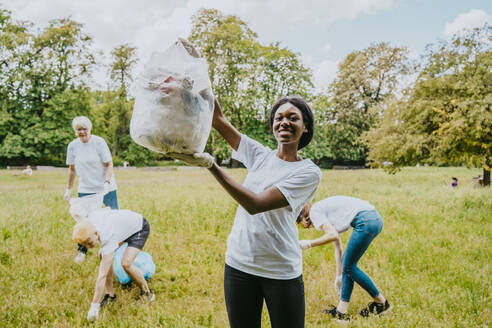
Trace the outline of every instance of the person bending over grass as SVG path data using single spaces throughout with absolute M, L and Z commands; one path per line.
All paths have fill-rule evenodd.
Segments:
M 335 290 L 340 297 L 339 304 L 323 311 L 340 321 L 350 321 L 347 312 L 355 281 L 374 298 L 370 305 L 359 313 L 365 318 L 372 314 L 380 315 L 390 311 L 390 305 L 383 295 L 378 290 L 370 278 L 357 266 L 358 262 L 376 236 L 381 232 L 383 225 L 382 218 L 373 205 L 364 200 L 346 196 L 332 196 L 313 204 L 309 203 L 303 209 L 297 220 L 304 228 L 314 227 L 324 232 L 322 237 L 312 240 L 299 240 L 299 246 L 303 250 L 330 242 L 334 242 L 336 266 Z M 353 226 L 353 231 L 347 244 L 346 249 L 342 257 L 342 245 L 339 234 L 349 229 Z
M 118 210 L 102 209 L 94 211 L 89 214 L 88 218 L 75 225 L 73 231 L 73 240 L 78 243 L 83 245 L 88 248 L 93 248 L 99 244 L 101 248 L 99 253 L 101 261 L 93 299 L 87 316 L 88 320 L 95 320 L 98 316 L 99 308 L 108 302 L 109 300 L 114 301 L 116 297 L 113 287 L 113 258 L 114 252 L 122 243 L 127 242 L 128 246 L 125 250 L 121 262 L 123 268 L 131 278 L 141 288 L 141 298 L 145 301 L 151 301 L 155 300 L 155 295 L 149 288 L 142 272 L 133 264 L 137 255 L 143 247 L 147 239 L 150 232 L 150 226 L 148 222 L 141 214 L 128 210 Z
M 295 221 L 302 209 L 313 197 L 321 178 L 321 170 L 310 160 L 301 158 L 297 151 L 310 143 L 313 135 L 313 115 L 309 106 L 301 97 L 289 96 L 281 99 L 273 105 L 268 119 L 278 146 L 273 150 L 242 134 L 225 118 L 216 99 L 212 125 L 230 145 L 233 149 L 232 157 L 245 165 L 249 172 L 242 186 L 236 182 L 205 153 L 179 158 L 190 164 L 206 166 L 222 186 L 239 204 L 236 213 L 232 230 L 228 238 L 224 279 L 225 300 L 230 326 L 234 328 L 252 328 L 261 327 L 262 302 L 266 302 L 272 328 L 297 328 L 304 327 L 305 311 L 304 286 L 302 276 L 302 253 L 298 246 L 298 232 Z

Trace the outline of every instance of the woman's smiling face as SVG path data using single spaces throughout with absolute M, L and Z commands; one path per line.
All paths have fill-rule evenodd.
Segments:
M 88 129 L 85 127 L 81 126 L 77 126 L 76 130 L 76 134 L 80 139 L 84 143 L 88 141 L 90 137 L 90 133 Z
M 307 130 L 303 120 L 302 112 L 295 106 L 288 102 L 279 107 L 275 113 L 272 128 L 275 137 L 278 143 L 285 144 L 289 144 L 294 143 L 298 144 L 302 136 Z

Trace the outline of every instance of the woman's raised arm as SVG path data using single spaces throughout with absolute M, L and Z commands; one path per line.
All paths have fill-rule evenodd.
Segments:
M 225 117 L 222 112 L 221 107 L 216 98 L 214 101 L 214 111 L 212 125 L 220 134 L 227 142 L 233 149 L 237 151 L 241 138 L 241 134 Z
M 214 162 L 212 166 L 209 170 L 223 187 L 247 212 L 252 215 L 263 212 L 287 206 L 289 205 L 287 200 L 277 187 L 272 186 L 260 193 L 256 193 L 248 189 L 239 183 L 235 181 L 221 168 Z

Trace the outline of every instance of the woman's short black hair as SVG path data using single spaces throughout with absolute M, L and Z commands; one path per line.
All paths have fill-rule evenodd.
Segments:
M 301 111 L 304 123 L 308 131 L 302 135 L 298 146 L 298 150 L 308 145 L 312 139 L 314 132 L 314 117 L 311 109 L 307 102 L 299 96 L 288 96 L 281 99 L 274 104 L 270 112 L 269 120 L 270 128 L 272 128 L 276 111 L 281 106 L 286 103 L 290 103 L 296 107 Z

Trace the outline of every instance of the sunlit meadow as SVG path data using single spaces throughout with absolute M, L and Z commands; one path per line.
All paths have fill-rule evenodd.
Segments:
M 182 168 L 168 171 L 115 170 L 120 207 L 142 213 L 151 223 L 151 234 L 144 249 L 153 256 L 157 269 L 149 284 L 158 297 L 152 304 L 139 304 L 137 287 L 123 288 L 116 283 L 117 302 L 102 309 L 97 323 L 88 323 L 85 318 L 91 302 L 98 266 L 94 250 L 90 250 L 88 258 L 82 265 L 75 264 L 76 246 L 71 240 L 71 229 L 74 223 L 68 212 L 68 205 L 62 198 L 67 177 L 65 171 L 45 172 L 35 171 L 33 177 L 24 177 L 17 171 L 0 170 L 0 327 L 228 327 L 223 294 L 223 275 L 226 240 L 232 226 L 236 204 L 205 169 Z M 471 178 L 481 173 L 478 169 L 454 168 L 421 168 L 405 168 L 398 175 L 389 175 L 380 170 L 326 171 L 314 200 L 333 195 L 350 195 L 369 200 L 376 206 L 384 220 L 384 228 L 360 262 L 360 267 L 368 273 L 393 305 L 392 313 L 380 318 L 361 319 L 356 313 L 371 300 L 362 289 L 355 287 L 349 312 L 354 327 L 488 327 L 491 323 L 492 189 L 475 189 Z M 333 288 L 335 264 L 332 244 L 304 251 L 304 275 L 306 299 L 306 327 L 334 327 L 338 325 L 320 311 L 337 300 Z M 300 229 L 300 239 L 320 237 L 318 231 Z M 247 172 L 242 168 L 227 171 L 241 182 Z M 450 188 L 451 176 L 458 176 L 459 188 Z M 267 311 L 263 309 L 263 327 L 270 327 Z M 348 232 L 342 235 L 344 244 L 350 236 Z

